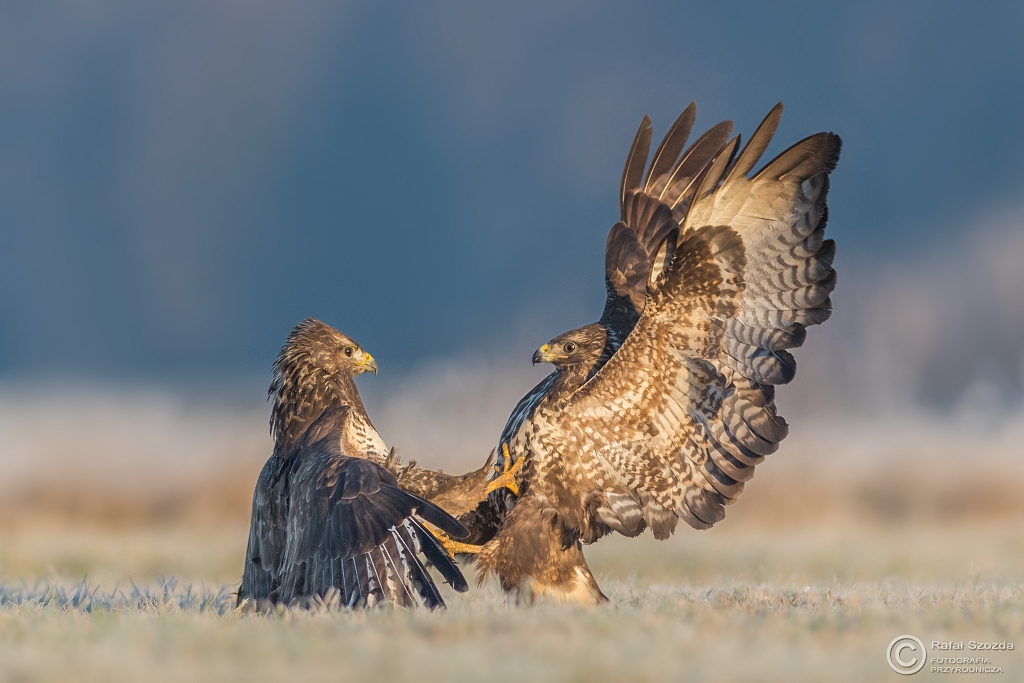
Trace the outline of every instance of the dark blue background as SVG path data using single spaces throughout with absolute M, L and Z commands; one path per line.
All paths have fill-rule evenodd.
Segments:
M 1013 202 L 1024 185 L 1024 6 L 1020 3 L 865 2 L 847 3 L 493 3 L 340 3 L 202 2 L 157 3 L 0 2 L 0 375 L 147 378 L 265 373 L 289 328 L 312 314 L 350 333 L 398 375 L 428 358 L 506 353 L 526 355 L 549 336 L 597 317 L 603 297 L 601 274 L 604 236 L 617 215 L 616 192 L 624 156 L 642 115 L 651 113 L 659 136 L 684 106 L 697 99 L 700 130 L 727 117 L 746 135 L 778 99 L 788 107 L 771 153 L 818 130 L 834 130 L 844 137 L 843 157 L 833 180 L 830 233 L 840 242 L 840 274 L 853 276 L 943 245 L 992 208 Z

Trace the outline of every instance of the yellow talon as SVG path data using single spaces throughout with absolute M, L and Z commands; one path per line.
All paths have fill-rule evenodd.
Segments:
M 462 554 L 479 554 L 482 550 L 482 546 L 463 543 L 453 539 L 443 531 L 428 523 L 426 523 L 429 530 L 438 540 L 453 559 L 457 553 Z
M 520 490 L 517 481 L 518 476 L 522 470 L 523 464 L 525 459 L 521 457 L 513 463 L 508 446 L 509 445 L 502 443 L 503 459 L 503 472 L 497 477 L 489 483 L 485 490 L 485 495 L 501 488 L 507 488 L 516 496 L 520 496 Z

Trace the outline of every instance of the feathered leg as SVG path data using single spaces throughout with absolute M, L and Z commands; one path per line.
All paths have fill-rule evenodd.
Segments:
M 504 591 L 517 594 L 517 601 L 529 603 L 536 598 L 551 598 L 560 602 L 573 602 L 592 607 L 606 600 L 586 562 L 581 545 L 575 538 L 567 543 L 562 523 L 557 512 L 543 496 L 528 494 L 517 503 L 494 539 L 485 544 L 477 559 L 481 584 L 491 572 L 496 574 Z

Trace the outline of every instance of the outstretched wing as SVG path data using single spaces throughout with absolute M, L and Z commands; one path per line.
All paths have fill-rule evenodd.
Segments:
M 502 470 L 508 468 L 512 463 L 506 463 L 504 446 L 514 449 L 515 437 L 531 419 L 536 408 L 548 393 L 552 391 L 557 374 L 552 372 L 531 389 L 517 404 L 508 418 L 499 438 L 502 448 L 497 451 L 497 469 Z M 508 489 L 503 488 L 490 493 L 488 497 L 489 519 L 496 522 L 506 514 L 516 504 L 516 498 Z M 524 454 L 511 450 L 510 454 L 513 462 Z M 488 531 L 492 532 L 496 530 L 496 526 Z M 488 541 L 486 537 L 478 537 Z
M 695 459 L 694 488 L 703 492 L 692 494 L 700 513 L 688 521 L 699 528 L 709 526 L 725 515 L 723 506 L 735 501 L 763 458 L 776 451 L 789 426 L 775 410 L 775 386 L 793 381 L 797 363 L 788 350 L 803 345 L 807 326 L 823 323 L 832 314 L 830 295 L 837 283 L 832 263 L 837 249 L 834 240 L 825 240 L 829 175 L 838 160 L 841 143 L 838 135 L 823 133 L 812 136 L 786 150 L 751 178 L 747 178 L 773 137 L 783 110 L 780 103 L 769 113 L 714 194 L 695 204 L 682 229 L 706 223 L 732 225 L 744 240 L 746 262 L 739 314 L 722 324 L 722 340 L 711 360 L 724 379 L 727 390 L 722 407 L 706 422 L 707 444 Z
M 521 428 L 541 400 L 551 389 L 554 383 L 556 373 L 551 373 L 543 379 L 519 401 L 508 419 L 499 439 L 500 443 L 507 444 L 511 442 L 514 436 Z M 499 467 L 504 465 L 503 455 L 498 452 L 498 463 Z
M 443 606 L 443 601 L 420 556 L 435 566 L 449 584 L 459 592 L 468 589 L 463 575 L 433 534 L 422 525 L 421 519 L 458 538 L 466 537 L 467 530 L 439 507 L 399 488 L 395 475 L 373 461 L 341 453 L 341 428 L 347 406 L 330 407 L 307 431 L 297 452 L 290 457 L 283 476 L 286 501 L 283 547 L 275 549 L 280 555 L 271 595 L 252 595 L 287 603 L 318 597 L 328 600 L 335 591 L 341 604 L 352 607 L 369 605 L 384 601 L 402 605 L 424 604 L 432 608 Z
M 575 479 L 585 502 L 591 493 L 611 493 L 616 499 L 615 509 L 597 502 L 594 518 L 613 528 L 626 517 L 640 515 L 660 538 L 670 534 L 679 516 L 695 527 L 706 528 L 724 517 L 724 505 L 735 499 L 757 465 L 786 434 L 786 425 L 775 413 L 772 386 L 792 380 L 796 366 L 786 349 L 802 344 L 805 326 L 827 319 L 836 276 L 830 267 L 835 244 L 823 241 L 828 177 L 838 158 L 840 138 L 827 132 L 809 137 L 784 152 L 752 177 L 748 177 L 773 135 L 782 106 L 775 107 L 734 162 L 738 138 L 729 143 L 703 173 L 678 235 L 670 235 L 655 256 L 644 315 L 617 353 L 568 402 L 565 411 L 539 429 L 538 448 L 551 460 L 557 452 Z

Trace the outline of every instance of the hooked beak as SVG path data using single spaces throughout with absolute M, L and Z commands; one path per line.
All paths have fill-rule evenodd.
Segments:
M 366 353 L 364 359 L 358 361 L 358 365 L 363 368 L 362 372 L 372 371 L 375 376 L 378 372 L 378 366 L 376 362 L 370 354 Z
M 548 344 L 544 344 L 533 354 L 532 363 L 535 365 L 539 363 L 551 363 L 563 357 L 556 354 L 551 353 Z

